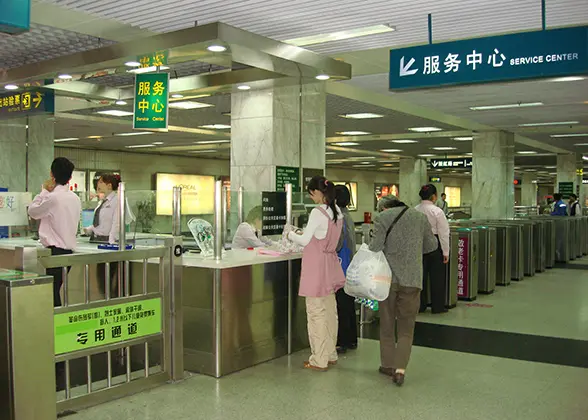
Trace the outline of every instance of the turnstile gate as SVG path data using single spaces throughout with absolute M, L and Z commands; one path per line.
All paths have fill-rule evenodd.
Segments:
M 497 232 L 495 227 L 487 226 L 476 226 L 479 235 L 478 272 L 478 292 L 480 293 L 489 294 L 494 292 L 496 284 L 496 256 Z
M 555 256 L 556 262 L 565 263 L 569 262 L 571 259 L 571 242 L 570 238 L 571 234 L 570 230 L 571 228 L 571 223 L 569 218 L 560 216 L 554 216 L 556 235 L 555 236 Z
M 458 228 L 454 230 L 456 234 L 452 236 L 452 249 L 455 245 L 457 252 L 450 254 L 451 264 L 451 279 L 450 283 L 455 283 L 457 288 L 457 295 L 458 299 L 467 300 L 476 300 L 478 292 L 478 271 L 479 233 L 476 229 L 466 228 Z

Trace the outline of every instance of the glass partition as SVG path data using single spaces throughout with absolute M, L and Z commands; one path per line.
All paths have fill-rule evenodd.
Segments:
M 38 229 L 37 223 L 29 218 L 27 211 L 28 206 L 32 200 L 32 194 L 29 192 L 16 192 L 0 191 L 0 239 L 19 237 L 25 237 L 34 236 Z

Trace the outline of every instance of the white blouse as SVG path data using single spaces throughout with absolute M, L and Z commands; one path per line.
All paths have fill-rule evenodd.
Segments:
M 320 240 L 325 239 L 328 232 L 329 221 L 333 219 L 334 215 L 332 209 L 326 205 L 322 205 L 322 208 L 325 209 L 330 218 L 327 218 L 318 208 L 312 209 L 307 226 L 304 230 L 303 234 L 299 235 L 294 232 L 290 232 L 288 236 L 290 240 L 303 247 L 309 244 L 313 236 Z M 342 220 L 343 216 L 338 206 L 336 206 L 338 220 Z

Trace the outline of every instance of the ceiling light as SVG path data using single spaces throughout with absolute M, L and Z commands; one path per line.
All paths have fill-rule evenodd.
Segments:
M 304 46 L 320 44 L 327 42 L 338 41 L 353 38 L 396 31 L 396 27 L 391 25 L 384 24 L 376 25 L 331 33 L 314 35 L 292 39 L 284 41 L 286 43 L 297 46 Z
M 79 138 L 63 138 L 59 139 L 55 139 L 54 142 L 63 142 L 79 140 Z
M 330 79 L 330 76 L 325 74 L 320 74 L 315 77 L 318 80 L 325 81 Z
M 140 145 L 130 145 L 124 147 L 131 149 L 138 148 L 148 148 L 156 146 L 153 144 L 142 144 Z
M 147 135 L 154 134 L 151 132 L 144 132 L 136 131 L 138 132 L 134 132 L 120 133 L 114 135 L 117 136 L 134 136 L 143 135 Z
M 456 148 L 454 147 L 432 147 L 433 150 L 441 151 L 445 151 L 456 150 Z
M 357 167 L 355 168 L 364 167 L 362 168 L 369 167 L 374 167 L 377 165 L 369 164 L 361 164 L 359 165 L 352 165 L 352 167 Z
M 4 86 L 4 89 L 9 90 L 17 90 L 18 88 L 18 86 L 14 84 L 8 84 Z
M 352 157 L 348 159 L 359 160 L 372 159 L 376 159 L 376 157 L 372 156 L 364 156 L 360 157 Z
M 418 141 L 416 140 L 404 139 L 400 139 L 402 140 L 392 140 L 389 142 L 400 144 L 411 144 L 418 143 Z
M 584 160 L 587 160 L 588 162 L 588 156 L 582 156 L 583 161 Z
M 415 127 L 407 129 L 414 132 L 429 132 L 442 131 L 442 129 L 441 128 L 433 127 Z
M 473 139 L 473 137 L 471 136 L 465 136 L 461 137 L 454 137 L 453 140 L 458 141 L 472 141 Z
M 181 94 L 172 94 L 171 97 L 172 98 L 177 99 L 182 98 L 185 96 Z
M 211 129 L 223 130 L 224 129 L 230 129 L 231 127 L 230 125 L 222 124 L 208 124 L 210 125 L 205 125 L 199 126 L 200 128 Z
M 389 153 L 393 153 L 402 152 L 402 150 L 398 149 L 382 149 L 379 151 Z
M 558 138 L 575 137 L 583 137 L 588 136 L 588 133 L 575 133 L 571 134 L 563 134 L 551 135 L 550 137 L 554 138 Z
M 518 151 L 517 154 L 525 155 L 529 155 L 536 154 L 538 153 L 535 151 Z
M 89 139 L 101 139 L 102 137 L 103 136 L 95 135 L 93 135 L 91 136 L 86 137 Z
M 417 156 L 422 157 L 434 157 L 437 155 L 431 154 L 420 154 Z
M 338 142 L 340 143 L 335 143 L 335 145 L 340 146 L 358 146 L 359 144 L 360 143 L 352 142 Z
M 336 152 L 325 152 L 325 155 L 332 155 L 336 154 Z
M 585 77 L 579 76 L 569 76 L 565 77 L 562 77 L 556 78 L 549 80 L 552 82 L 561 82 L 578 81 L 585 80 Z
M 370 132 L 362 131 L 344 131 L 342 132 L 338 132 L 336 133 L 340 135 L 353 136 L 366 135 L 371 134 Z
M 237 86 L 237 89 L 245 91 L 248 90 L 249 90 L 252 88 L 248 85 L 241 85 Z
M 555 169 L 558 167 L 554 166 L 545 166 L 545 169 Z
M 224 139 L 222 140 L 212 140 L 200 141 L 194 142 L 197 144 L 217 144 L 226 143 L 230 143 L 230 140 Z
M 106 110 L 102 111 L 99 111 L 96 113 L 100 114 L 112 116 L 122 117 L 125 116 L 132 116 L 133 114 L 133 112 L 124 111 L 118 110 Z
M 212 107 L 215 105 L 210 104 L 193 101 L 181 101 L 177 102 L 170 102 L 169 105 L 170 108 L 181 109 L 186 110 L 203 108 Z
M 545 105 L 541 102 L 531 102 L 529 103 L 520 103 L 500 105 L 496 105 L 480 106 L 470 107 L 470 110 L 479 111 L 486 110 L 507 109 L 511 108 L 532 107 Z
M 380 114 L 370 113 L 356 113 L 354 114 L 347 114 L 339 115 L 339 117 L 350 119 L 368 119 L 381 118 L 384 116 Z
M 395 165 L 391 164 L 385 164 L 382 166 L 387 167 L 391 167 Z
M 190 151 L 190 153 L 213 153 L 218 151 L 213 149 L 212 149 L 209 149 L 205 150 L 200 150 Z
M 519 124 L 520 127 L 529 127 L 542 126 L 563 125 L 570 125 L 579 124 L 579 121 L 565 121 L 561 122 L 549 122 L 535 123 L 531 123 Z
M 137 61 L 129 61 L 125 63 L 125 66 L 132 67 L 140 67 L 141 65 L 141 63 Z
M 149 66 L 151 67 L 138 68 L 130 70 L 126 72 L 137 74 L 141 74 L 146 73 L 155 72 L 159 70 L 167 70 L 170 68 L 167 66 L 158 66 L 160 67 L 153 66 Z
M 163 142 L 153 142 L 154 145 L 162 145 L 165 143 Z
M 211 45 L 207 47 L 207 50 L 213 52 L 223 52 L 227 50 L 228 49 L 224 46 L 220 45 Z
M 72 76 L 68 74 L 62 74 L 58 75 L 58 78 L 62 80 L 68 80 L 72 79 Z
M 127 102 L 123 100 L 118 100 L 114 103 L 117 105 L 122 106 L 127 105 Z
M 466 156 L 472 156 L 472 153 L 465 153 Z

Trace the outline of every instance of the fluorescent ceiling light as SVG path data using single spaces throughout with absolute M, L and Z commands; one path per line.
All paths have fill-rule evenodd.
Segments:
M 123 100 L 118 100 L 114 103 L 117 105 L 122 106 L 127 105 L 127 102 Z
M 151 132 L 144 132 L 136 131 L 138 132 L 134 132 L 120 133 L 114 135 L 117 136 L 134 136 L 143 135 L 147 135 L 154 134 Z
M 472 153 L 465 153 L 466 156 L 472 156 Z
M 361 167 L 365 168 L 366 167 L 374 167 L 377 165 L 369 164 L 362 164 L 358 165 L 352 165 L 352 167 L 360 168 Z
M 86 137 L 89 139 L 101 139 L 102 137 L 103 136 L 95 135 L 93 135 L 91 136 Z
M 4 86 L 4 89 L 9 90 L 17 90 L 18 88 L 18 86 L 14 84 L 8 84 Z
M 248 90 L 249 90 L 252 88 L 248 85 L 241 85 L 237 86 L 237 89 L 245 91 Z
M 577 146 L 582 146 L 580 147 L 588 146 L 588 143 L 578 143 L 574 145 Z
M 359 160 L 372 159 L 376 159 L 376 157 L 372 156 L 364 156 L 360 157 L 351 157 L 348 159 Z
M 550 137 L 554 138 L 558 138 L 575 137 L 583 137 L 588 136 L 588 133 L 574 133 L 570 134 L 563 134 L 551 135 Z
M 72 76 L 68 74 L 62 74 L 58 75 L 58 78 L 64 80 L 68 80 L 72 79 Z
M 390 142 L 398 144 L 411 144 L 418 143 L 418 141 L 416 140 L 404 139 L 400 139 L 402 140 L 391 140 Z
M 536 154 L 538 153 L 535 151 L 518 151 L 517 154 L 525 155 L 529 155 Z
M 454 147 L 432 147 L 433 150 L 441 151 L 445 151 L 456 150 L 456 148 Z
M 417 156 L 422 157 L 434 157 L 437 155 L 433 154 L 420 154 Z
M 193 101 L 181 101 L 179 102 L 170 102 L 169 105 L 170 108 L 181 109 L 186 110 L 203 108 L 212 107 L 214 106 L 211 104 L 204 103 Z
M 217 150 L 212 149 L 209 149 L 205 150 L 200 150 L 190 151 L 190 153 L 213 153 L 217 151 Z
M 520 127 L 527 127 L 542 126 L 563 125 L 572 125 L 579 124 L 579 121 L 565 121 L 561 122 L 549 122 L 535 123 L 531 123 L 519 124 Z
M 149 66 L 151 67 L 138 68 L 126 71 L 128 72 L 137 74 L 141 74 L 146 73 L 155 72 L 159 70 L 167 70 L 170 68 L 167 66 L 158 66 L 160 67 L 153 66 Z
M 129 61 L 125 63 L 125 66 L 132 67 L 140 67 L 141 65 L 141 63 L 136 61 Z
M 332 155 L 336 154 L 336 152 L 325 152 L 325 155 Z
M 562 77 L 556 78 L 549 80 L 552 82 L 561 82 L 578 81 L 585 80 L 585 77 L 579 76 L 569 76 L 565 77 Z
M 227 50 L 228 49 L 224 46 L 220 45 L 211 45 L 207 47 L 207 50 L 213 52 L 223 52 Z
M 118 110 L 106 110 L 102 111 L 99 111 L 96 113 L 100 114 L 112 116 L 122 117 L 125 116 L 132 116 L 133 114 L 133 112 L 124 111 Z
M 172 94 L 171 97 L 172 98 L 177 99 L 182 98 L 185 96 L 181 94 Z
M 465 136 L 461 137 L 454 137 L 453 140 L 458 141 L 472 141 L 473 139 L 473 137 L 471 136 Z
M 162 145 L 165 143 L 163 142 L 153 142 L 154 145 Z
M 224 129 L 230 129 L 231 127 L 230 125 L 222 124 L 210 124 L 208 125 L 204 125 L 200 126 L 200 128 L 211 129 L 223 130 Z
M 138 148 L 148 148 L 156 146 L 153 144 L 142 144 L 140 145 L 130 145 L 124 147 L 131 149 Z
M 371 134 L 370 132 L 362 131 L 344 131 L 342 132 L 337 132 L 337 134 L 342 135 L 352 136 L 367 135 Z
M 320 74 L 314 77 L 318 80 L 319 80 L 323 81 L 331 79 L 330 78 L 330 76 L 325 74 Z
M 352 142 L 338 142 L 340 143 L 335 143 L 335 145 L 340 146 L 358 146 L 359 144 L 360 143 Z
M 588 162 L 588 156 L 582 156 L 583 161 L 584 160 L 587 160 Z
M 546 166 L 545 169 L 555 169 L 558 167 L 554 166 Z
M 414 132 L 421 132 L 419 133 L 425 132 L 429 132 L 442 131 L 442 129 L 441 128 L 433 127 L 415 127 L 407 129 Z
M 398 149 L 382 149 L 379 151 L 389 153 L 393 153 L 402 152 L 402 150 Z
M 348 39 L 390 32 L 395 32 L 396 27 L 384 24 L 353 29 L 345 31 L 340 31 L 331 33 L 314 35 L 292 39 L 284 41 L 286 43 L 297 46 L 303 46 L 314 45 L 323 43 Z
M 485 110 L 508 109 L 513 108 L 532 107 L 545 105 L 541 102 L 531 102 L 529 103 L 518 103 L 512 104 L 496 105 L 480 106 L 470 107 L 470 110 L 479 111 Z
M 217 144 L 226 143 L 230 143 L 230 140 L 225 139 L 223 140 L 212 140 L 200 141 L 194 142 L 197 144 Z
M 382 166 L 387 167 L 391 167 L 395 165 L 391 164 L 385 164 Z
M 345 114 L 339 115 L 339 117 L 351 119 L 370 119 L 381 118 L 384 116 L 380 114 L 370 113 L 356 113 L 354 114 Z
M 63 138 L 59 139 L 55 139 L 54 142 L 63 142 L 79 140 L 79 138 Z

